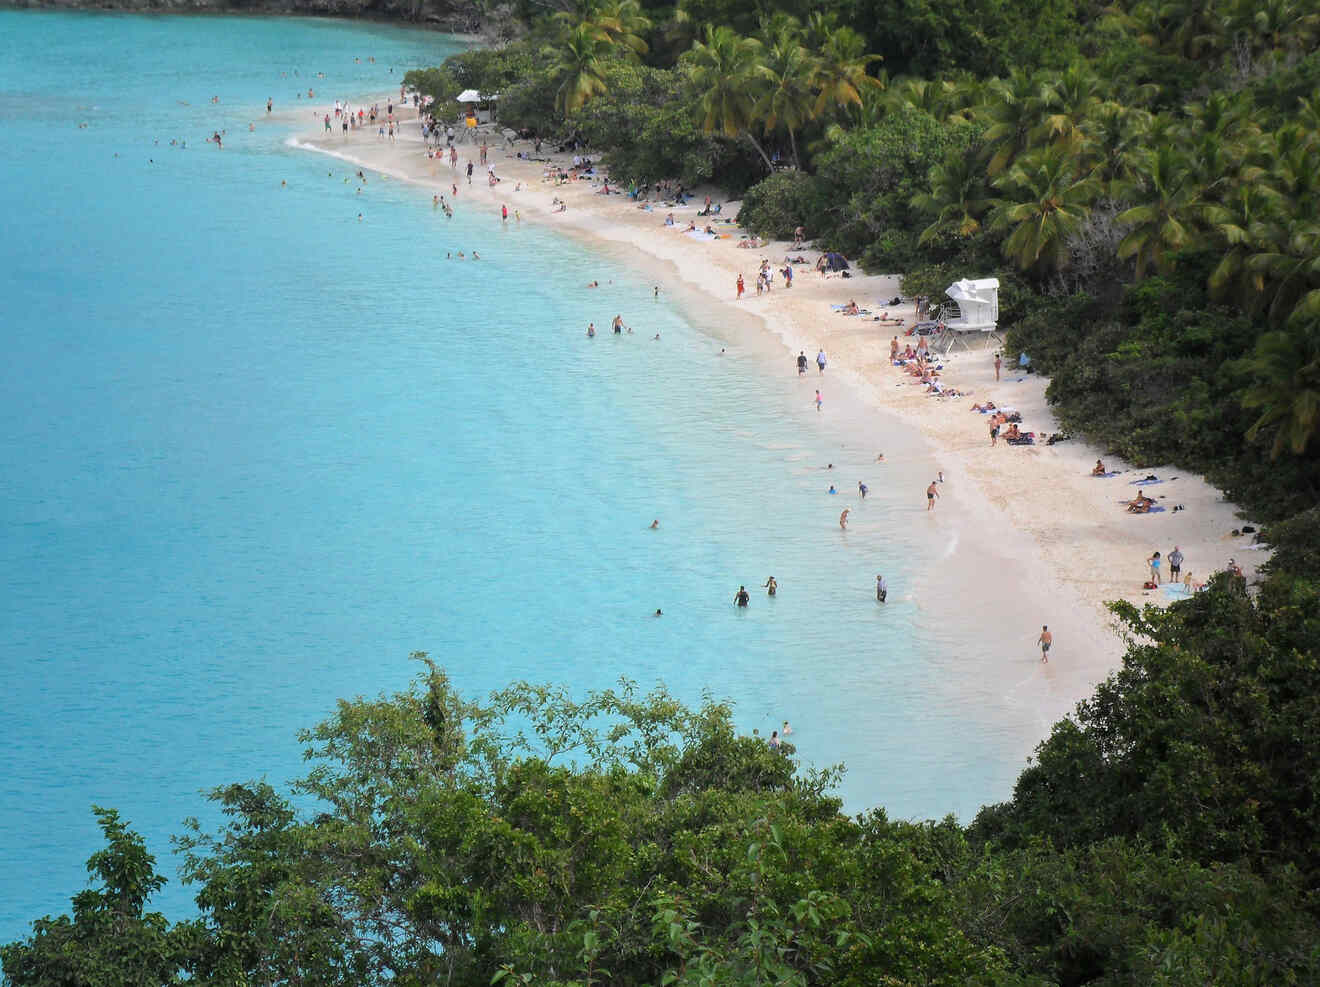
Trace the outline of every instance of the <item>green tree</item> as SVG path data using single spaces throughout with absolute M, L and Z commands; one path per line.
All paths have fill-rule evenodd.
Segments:
M 1166 145 L 1136 154 L 1132 166 L 1133 178 L 1119 193 L 1140 203 L 1120 213 L 1116 221 L 1132 226 L 1117 247 L 1119 258 L 1135 260 L 1136 277 L 1142 278 L 1150 266 L 1163 273 L 1171 267 L 1175 253 L 1191 244 L 1205 226 L 1210 215 L 1200 182 L 1189 166 L 1186 157 L 1174 147 Z
M 718 132 L 729 138 L 745 137 L 756 150 L 767 172 L 773 171 L 771 160 L 753 133 L 757 120 L 756 110 L 768 88 L 769 73 L 762 59 L 764 47 L 756 39 L 739 36 L 732 29 L 707 25 L 703 40 L 695 41 L 687 57 L 691 80 L 698 93 L 698 116 L 705 133 Z
M 182 983 L 181 970 L 186 958 L 180 940 L 162 914 L 144 911 L 151 896 L 167 882 L 155 871 L 155 859 L 140 836 L 126 827 L 114 809 L 92 807 L 107 845 L 89 858 L 86 868 L 98 884 L 72 897 L 72 916 L 45 917 L 34 922 L 32 938 L 0 947 L 0 960 L 6 984 L 15 987 L 93 987 L 152 987 Z
M 1077 158 L 1063 149 L 1051 148 L 1022 158 L 994 183 L 1004 193 L 989 217 L 992 228 L 1007 232 L 1002 251 L 1022 269 L 1049 275 L 1067 265 L 1070 238 L 1080 230 L 1099 191 L 1099 186 L 1093 177 L 1076 175 Z
M 1252 381 L 1240 400 L 1244 408 L 1260 412 L 1247 433 L 1248 441 L 1254 441 L 1263 435 L 1272 435 L 1271 458 L 1276 458 L 1285 451 L 1297 456 L 1304 454 L 1320 429 L 1320 319 L 1299 319 L 1287 330 L 1270 332 L 1261 336 L 1252 355 L 1243 364 Z
M 551 77 L 557 81 L 556 104 L 563 113 L 571 113 L 578 110 L 591 99 L 605 91 L 604 75 L 607 56 L 611 50 L 611 45 L 594 25 L 588 22 L 579 22 L 564 33 L 555 46 L 546 51 L 551 58 Z
M 787 133 L 794 167 L 800 167 L 796 133 L 815 116 L 813 83 L 816 73 L 816 62 L 793 32 L 782 31 L 771 40 L 765 50 L 766 88 L 756 108 L 767 134 L 775 133 L 781 126 Z

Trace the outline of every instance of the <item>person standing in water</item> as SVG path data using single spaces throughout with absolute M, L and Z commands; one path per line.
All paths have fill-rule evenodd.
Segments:
M 886 602 L 887 596 L 887 584 L 882 574 L 877 574 L 876 579 L 876 595 L 877 601 L 882 603 Z
M 735 595 L 734 600 L 736 606 L 743 608 L 747 607 L 750 599 L 749 593 L 746 591 L 745 586 L 741 586 Z
M 771 597 L 776 596 L 777 590 L 777 583 L 774 576 L 770 576 L 764 585 L 767 590 L 767 595 Z
M 841 513 L 839 520 L 839 524 L 841 529 L 846 531 L 848 518 L 851 509 L 845 508 Z
M 1048 626 L 1043 624 L 1042 631 L 1037 642 L 1041 649 L 1043 663 L 1048 663 L 1048 653 L 1052 645 L 1052 635 L 1048 630 Z
M 858 485 L 860 497 L 864 500 L 866 497 L 869 489 L 865 483 L 861 481 L 859 481 Z
M 935 498 L 939 496 L 936 481 L 932 481 L 928 487 L 926 492 L 928 500 L 928 511 L 933 511 Z
M 820 390 L 816 388 L 815 395 L 815 404 L 818 412 L 821 411 L 823 400 Z

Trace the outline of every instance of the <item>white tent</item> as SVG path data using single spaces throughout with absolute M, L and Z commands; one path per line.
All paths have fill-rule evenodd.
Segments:
M 472 105 L 480 123 L 492 122 L 496 117 L 496 104 L 499 98 L 499 94 L 484 94 L 474 89 L 466 89 L 456 97 L 456 103 Z
M 999 280 L 994 278 L 964 279 L 956 282 L 945 291 L 949 299 L 941 308 L 941 320 L 945 332 L 949 333 L 947 345 L 952 346 L 955 341 L 961 341 L 961 333 L 988 333 L 997 339 L 998 301 Z

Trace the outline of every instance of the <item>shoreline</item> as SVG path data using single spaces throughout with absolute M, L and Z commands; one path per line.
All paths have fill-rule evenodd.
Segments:
M 734 282 L 741 272 L 750 290 L 761 257 L 780 266 L 790 245 L 775 241 L 753 251 L 736 248 L 739 227 L 722 221 L 716 229 L 731 239 L 697 239 L 680 231 L 697 212 L 706 189 L 696 190 L 697 202 L 672 210 L 661 204 L 647 212 L 625 195 L 599 195 L 599 179 L 556 185 L 542 177 L 545 163 L 514 156 L 533 149 L 529 142 L 508 143 L 492 134 L 488 155 L 502 181 L 488 187 L 475 144 L 459 143 L 459 168 L 426 156 L 414 110 L 407 109 L 396 143 L 381 142 L 370 128 L 328 138 L 295 124 L 285 144 L 329 155 L 451 199 L 454 210 L 485 209 L 498 226 L 502 204 L 522 221 L 555 228 L 590 248 L 604 249 L 664 291 L 704 333 L 723 341 L 729 329 L 766 354 L 769 373 L 780 359 L 787 377 L 797 377 L 792 354 L 824 349 L 828 356 L 827 387 L 849 391 L 866 412 L 887 416 L 918 435 L 947 479 L 935 516 L 943 529 L 931 537 L 948 537 L 949 570 L 922 580 L 921 593 L 959 599 L 990 582 L 1017 585 L 1023 605 L 1010 621 L 985 626 L 986 637 L 1019 642 L 1044 622 L 1059 636 L 1036 709 L 1044 735 L 1120 663 L 1123 645 L 1106 601 L 1165 604 L 1178 597 L 1163 590 L 1143 590 L 1149 554 L 1182 548 L 1184 569 L 1200 581 L 1235 557 L 1250 578 L 1264 553 L 1250 550 L 1250 536 L 1230 536 L 1240 526 L 1236 508 L 1202 478 L 1169 468 L 1137 470 L 1078 439 L 1045 446 L 1043 436 L 1060 430 L 1043 397 L 1048 379 L 1005 373 L 995 382 L 991 348 L 960 350 L 945 358 L 943 382 L 964 392 L 958 399 L 931 396 L 887 359 L 894 328 L 868 318 L 840 316 L 829 307 L 855 298 L 865 308 L 900 294 L 898 276 L 856 274 L 848 279 L 819 275 L 809 264 L 795 270 L 794 287 L 735 299 Z M 1022 412 L 1022 427 L 1042 437 L 1034 447 L 990 446 L 987 420 L 970 406 L 987 399 Z M 1148 515 L 1129 515 L 1120 504 L 1145 488 L 1166 510 Z M 1089 474 L 1097 457 L 1120 475 L 1101 480 Z M 977 668 L 1004 686 L 1016 672 Z M 1150 488 L 1132 485 L 1150 472 L 1164 479 Z M 738 203 L 725 201 L 720 220 L 736 218 Z M 815 388 L 822 379 L 813 366 L 801 386 Z M 474 183 L 469 187 L 463 173 L 467 160 L 475 162 Z M 542 157 L 564 165 L 571 155 L 542 152 Z M 915 322 L 912 305 L 889 311 Z M 555 196 L 567 203 L 566 212 L 551 212 Z M 814 261 L 818 250 L 794 251 Z M 915 513 L 926 514 L 914 492 Z M 670 210 L 677 225 L 662 225 Z

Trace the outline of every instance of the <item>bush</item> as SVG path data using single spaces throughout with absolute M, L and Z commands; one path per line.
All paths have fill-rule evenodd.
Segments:
M 737 219 L 740 224 L 757 235 L 783 239 L 791 238 L 797 226 L 803 226 L 808 237 L 815 237 L 821 232 L 827 190 L 819 178 L 795 170 L 779 172 L 769 176 L 747 190 Z

